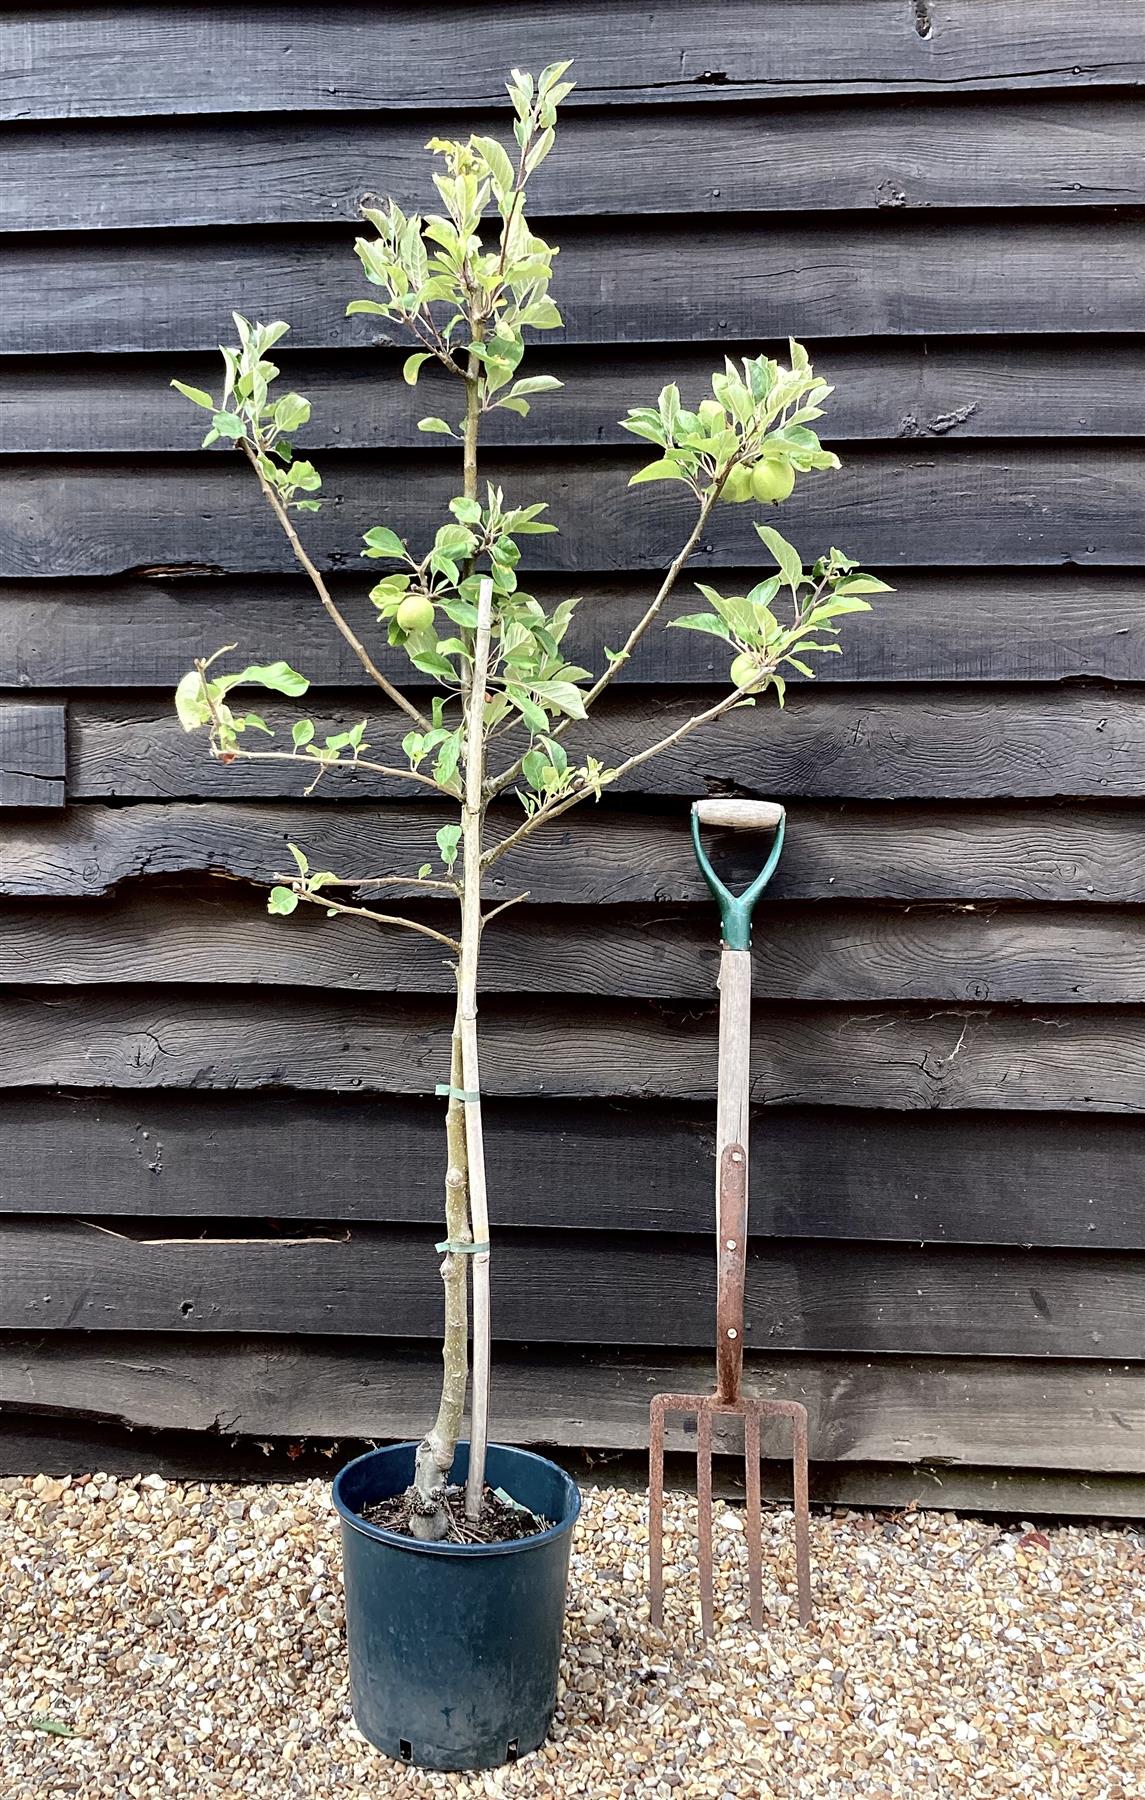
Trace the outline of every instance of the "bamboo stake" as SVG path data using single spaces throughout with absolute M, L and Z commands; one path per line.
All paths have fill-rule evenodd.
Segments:
M 458 1015 L 460 1024 L 471 1225 L 474 1244 L 487 1245 L 490 1237 L 483 1141 L 477 1026 L 477 980 L 481 934 L 481 870 L 484 797 L 484 707 L 492 622 L 492 580 L 486 577 L 480 582 L 466 741 L 465 794 L 462 828 L 463 878 L 461 952 L 458 969 Z M 489 1250 L 473 1253 L 473 1334 L 470 1450 L 466 1497 L 466 1516 L 475 1521 L 481 1513 L 488 1428 L 491 1329 L 490 1312 Z

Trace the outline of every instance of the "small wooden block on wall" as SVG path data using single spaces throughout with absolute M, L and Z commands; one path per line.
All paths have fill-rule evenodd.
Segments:
M 61 705 L 0 704 L 0 807 L 63 807 L 66 802 L 66 707 Z

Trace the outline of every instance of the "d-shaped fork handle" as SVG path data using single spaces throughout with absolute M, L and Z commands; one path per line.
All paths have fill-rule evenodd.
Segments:
M 785 809 L 776 802 L 717 798 L 694 802 L 691 811 L 692 839 L 699 867 L 720 911 L 722 940 L 726 949 L 749 950 L 751 943 L 751 918 L 754 905 L 772 877 L 782 850 L 785 828 Z M 702 845 L 700 827 L 704 825 L 724 829 L 775 832 L 771 848 L 758 877 L 739 895 L 734 895 L 718 877 Z

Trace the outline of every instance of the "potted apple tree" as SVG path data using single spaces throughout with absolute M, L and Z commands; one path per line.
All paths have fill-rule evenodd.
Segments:
M 564 63 L 509 79 L 514 147 L 484 136 L 434 141 L 439 213 L 407 216 L 393 201 L 363 210 L 372 231 L 354 246 L 373 296 L 351 300 L 348 312 L 378 315 L 408 337 L 407 383 L 433 361 L 457 382 L 453 417 L 425 417 L 418 428 L 458 442 L 461 479 L 432 540 L 411 545 L 391 520 L 369 526 L 362 554 L 384 566 L 368 597 L 375 625 L 360 628 L 336 602 L 305 540 L 305 516 L 321 507 L 321 475 L 292 447 L 311 410 L 297 392 L 279 394 L 273 352 L 288 326 L 235 320 L 239 342 L 225 349 L 221 396 L 173 384 L 212 417 L 204 444 L 228 443 L 243 456 L 329 620 L 405 727 L 401 760 L 383 761 L 370 751 L 367 720 L 334 732 L 298 715 L 284 744 L 260 714 L 239 709 L 237 690 L 252 686 L 300 699 L 309 682 L 284 660 L 230 669 L 223 651 L 199 660 L 176 689 L 177 714 L 187 731 L 203 730 L 218 762 L 289 761 L 303 786 L 350 769 L 431 791 L 442 803 L 442 823 L 418 868 L 385 870 L 369 880 L 312 867 L 304 847 L 292 846 L 295 866 L 270 885 L 268 911 L 284 919 L 305 905 L 362 920 L 364 928 L 425 933 L 449 953 L 456 975 L 451 1059 L 438 1088 L 444 1103 L 443 1374 L 436 1410 L 420 1442 L 375 1449 L 341 1470 L 334 1488 L 343 1528 L 353 1703 L 362 1732 L 389 1754 L 436 1769 L 487 1768 L 535 1748 L 545 1737 L 555 1700 L 570 1538 L 580 1502 L 574 1483 L 557 1465 L 520 1449 L 489 1445 L 491 1239 L 483 1131 L 477 1002 L 482 939 L 502 905 L 486 908 L 487 878 L 507 852 L 725 714 L 773 693 L 782 706 L 787 668 L 811 675 L 808 657 L 837 650 L 838 621 L 886 586 L 833 549 L 809 567 L 771 525 L 755 525 L 770 564 L 746 594 L 726 595 L 703 583 L 704 610 L 665 621 L 665 608 L 718 503 L 778 504 L 807 473 L 839 466 L 811 429 L 830 391 L 793 340 L 788 364 L 761 355 L 725 364 L 694 408 L 670 385 L 622 421 L 652 454 L 629 485 L 670 480 L 681 492 L 681 542 L 649 604 L 598 672 L 580 665 L 565 647 L 578 603 L 570 597 L 548 610 L 522 586 L 522 542 L 555 529 L 538 500 L 519 501 L 479 478 L 481 426 L 496 411 L 526 415 L 535 400 L 562 385 L 550 375 L 521 373 L 528 337 L 562 325 L 550 288 L 556 248 L 535 235 L 524 211 L 529 180 L 552 149 L 558 106 L 570 89 Z M 682 723 L 611 766 L 593 754 L 585 721 L 652 629 L 666 623 L 720 639 L 729 657 L 727 688 Z M 457 925 L 448 930 L 401 906 L 394 895 L 455 903 Z M 405 662 L 421 679 L 407 692 L 395 673 Z M 459 1438 L 471 1390 L 469 1440 Z

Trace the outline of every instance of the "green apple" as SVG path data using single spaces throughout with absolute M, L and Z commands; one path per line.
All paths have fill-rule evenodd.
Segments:
M 751 474 L 751 490 L 753 498 L 760 502 L 780 503 L 789 497 L 795 484 L 795 471 L 789 463 L 778 458 L 765 455 L 754 467 Z
M 404 631 L 411 634 L 429 629 L 434 624 L 435 610 L 430 600 L 423 595 L 409 595 L 402 601 L 395 615 L 398 626 Z

